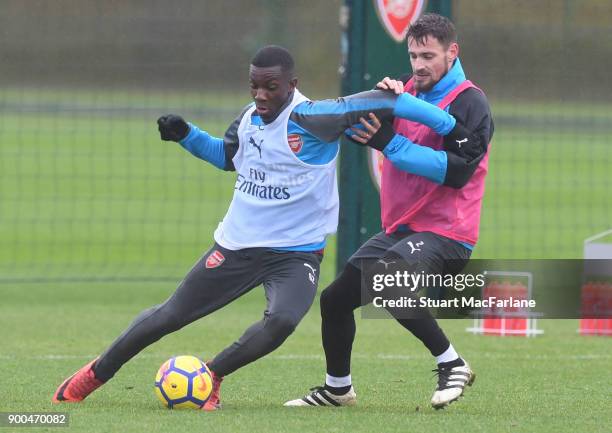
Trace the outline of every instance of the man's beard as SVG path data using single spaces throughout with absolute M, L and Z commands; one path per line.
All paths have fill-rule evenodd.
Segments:
M 436 81 L 432 81 L 424 85 L 420 85 L 415 82 L 414 89 L 418 92 L 426 93 L 433 89 L 434 86 L 447 74 L 450 69 L 449 62 L 447 61 L 449 60 L 445 61 L 445 68 L 444 72 L 440 75 L 440 78 Z

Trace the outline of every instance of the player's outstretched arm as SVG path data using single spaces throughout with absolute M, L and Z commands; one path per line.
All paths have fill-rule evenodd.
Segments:
M 396 104 L 394 108 L 393 115 L 402 118 L 426 125 L 432 129 L 438 134 L 445 136 L 451 132 L 455 126 L 456 122 L 455 118 L 447 112 L 432 104 L 417 98 L 409 93 L 403 93 L 397 97 Z
M 368 146 L 381 151 L 390 162 L 399 169 L 425 178 L 433 182 L 440 184 L 444 183 L 447 167 L 447 154 L 443 151 L 437 151 L 430 147 L 418 145 L 400 134 L 396 134 L 389 121 L 380 121 L 374 113 L 369 113 L 368 120 L 364 118 L 360 119 L 361 128 L 352 127 L 350 138 L 358 144 Z
M 173 114 L 167 114 L 158 118 L 157 123 L 161 139 L 165 141 L 173 141 L 178 142 L 187 136 L 190 129 L 188 124 L 181 116 Z
M 331 142 L 336 140 L 352 126 L 359 123 L 360 117 L 367 118 L 369 113 L 373 113 L 382 120 L 399 117 L 423 124 L 431 128 L 439 134 L 445 136 L 453 133 L 457 122 L 452 115 L 434 105 L 421 100 L 407 93 L 395 94 L 390 87 L 389 90 L 371 90 L 331 100 L 310 101 L 297 105 L 292 114 L 292 120 L 309 131 L 314 135 L 324 141 Z
M 169 114 L 160 117 L 157 122 L 160 135 L 162 140 L 178 142 L 185 149 L 195 156 L 208 162 L 220 169 L 225 169 L 226 164 L 225 157 L 224 140 L 212 136 L 206 132 L 201 130 L 196 126 L 185 121 L 181 116 L 173 114 Z
M 487 143 L 492 133 L 489 129 L 489 110 L 481 110 L 481 116 L 472 116 L 472 125 L 465 126 L 459 119 L 450 134 L 444 136 L 443 150 L 435 150 L 426 146 L 422 146 L 395 132 L 388 121 L 381 122 L 373 113 L 369 113 L 369 120 L 360 118 L 361 128 L 351 128 L 351 138 L 359 144 L 372 147 L 384 153 L 385 157 L 401 170 L 424 177 L 433 182 L 456 188 L 461 188 L 467 184 L 487 150 Z
M 291 115 L 291 120 L 320 140 L 327 143 L 336 142 L 347 129 L 358 123 L 360 117 L 367 117 L 368 113 L 373 112 L 381 119 L 392 117 L 392 113 L 397 97 L 389 91 L 375 90 L 332 99 L 305 102 L 296 106 Z
M 432 129 L 437 133 L 445 137 L 445 143 L 451 144 L 451 150 L 456 150 L 463 145 L 464 149 L 470 148 L 481 140 L 474 131 L 460 122 L 452 115 L 434 105 L 419 99 L 408 93 L 402 93 L 398 98 L 393 113 L 396 116 L 426 125 Z

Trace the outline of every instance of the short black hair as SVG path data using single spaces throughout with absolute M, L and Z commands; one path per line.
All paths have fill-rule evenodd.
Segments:
M 268 45 L 258 50 L 251 61 L 251 65 L 258 67 L 267 67 L 280 66 L 283 72 L 293 72 L 295 64 L 292 56 L 288 50 L 280 46 L 272 45 Z
M 438 14 L 432 13 L 428 13 L 423 15 L 410 26 L 407 33 L 407 40 L 412 38 L 419 44 L 423 44 L 428 36 L 434 36 L 443 47 L 448 48 L 450 44 L 457 41 L 457 35 L 455 26 L 448 18 Z

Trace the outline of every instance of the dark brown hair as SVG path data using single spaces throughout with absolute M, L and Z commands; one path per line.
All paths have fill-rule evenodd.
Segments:
M 433 13 L 428 13 L 423 15 L 409 27 L 407 34 L 407 40 L 412 38 L 419 44 L 423 44 L 428 36 L 432 36 L 438 40 L 443 47 L 447 48 L 452 43 L 457 41 L 457 36 L 454 24 L 447 18 L 441 15 Z

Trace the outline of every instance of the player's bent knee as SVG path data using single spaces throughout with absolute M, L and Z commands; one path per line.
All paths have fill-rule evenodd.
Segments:
M 339 307 L 339 303 L 337 299 L 333 299 L 335 298 L 333 291 L 329 289 L 332 287 L 326 289 L 321 293 L 320 300 L 320 309 L 322 317 L 329 317 L 336 313 Z
M 155 307 L 152 319 L 157 328 L 169 332 L 173 332 L 181 328 L 187 324 L 185 315 L 174 310 L 166 304 L 162 304 Z
M 362 305 L 361 282 L 361 270 L 352 264 L 347 263 L 340 274 L 322 293 L 320 299 L 321 316 L 325 319 L 333 320 L 336 317 L 351 314 L 357 308 Z
M 278 312 L 270 315 L 266 321 L 266 328 L 273 340 L 280 340 L 284 341 L 295 329 L 299 323 L 299 319 L 294 316 L 293 314 L 285 312 Z

